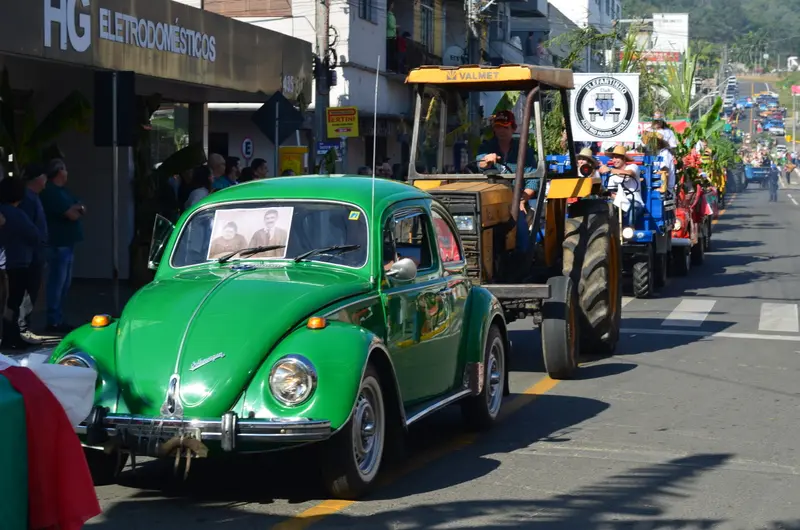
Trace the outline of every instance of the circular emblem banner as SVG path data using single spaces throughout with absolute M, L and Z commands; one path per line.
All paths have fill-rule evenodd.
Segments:
M 612 141 L 627 142 L 636 141 L 638 134 L 638 74 L 609 74 L 605 75 L 589 74 L 576 74 L 572 100 L 573 124 L 573 136 L 576 141 Z

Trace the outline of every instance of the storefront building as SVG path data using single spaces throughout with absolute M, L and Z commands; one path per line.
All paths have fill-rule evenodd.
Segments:
M 147 115 L 137 117 L 143 130 L 159 129 L 159 148 L 141 143 L 119 149 L 119 277 L 129 277 L 128 245 L 140 223 L 135 189 L 142 187 L 134 180 L 145 172 L 135 166 L 140 157 L 137 149 L 157 153 L 153 162 L 159 162 L 187 141 L 209 146 L 209 122 L 208 103 L 227 102 L 265 103 L 277 90 L 294 102 L 310 102 L 313 72 L 311 45 L 305 41 L 168 0 L 33 0 L 0 3 L 0 71 L 5 71 L 16 103 L 13 139 L 0 137 L 0 147 L 19 154 L 17 160 L 45 149 L 44 140 L 55 140 L 69 169 L 69 188 L 86 204 L 85 239 L 76 250 L 75 276 L 81 278 L 108 278 L 112 277 L 113 148 L 95 146 L 94 122 L 92 116 L 77 123 L 77 116 L 51 112 L 71 94 L 79 92 L 94 109 L 106 95 L 95 93 L 96 71 L 122 71 L 135 73 L 135 93 L 140 111 L 145 97 L 164 108 L 180 108 L 184 112 L 167 115 L 162 111 L 159 125 Z M 27 134 L 26 123 L 34 122 L 52 130 L 57 138 Z

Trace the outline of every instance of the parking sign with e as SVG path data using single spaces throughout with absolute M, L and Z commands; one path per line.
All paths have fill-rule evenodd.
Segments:
M 244 158 L 248 160 L 252 158 L 254 150 L 254 145 L 252 139 L 246 136 L 243 141 L 241 147 L 241 152 Z

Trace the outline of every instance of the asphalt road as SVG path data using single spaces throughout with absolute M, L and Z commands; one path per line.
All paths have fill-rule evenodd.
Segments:
M 231 462 L 196 462 L 186 483 L 170 482 L 168 462 L 150 462 L 123 473 L 120 484 L 96 489 L 105 513 L 88 524 L 87 529 L 285 529 L 412 529 L 513 528 L 589 530 L 720 529 L 800 529 L 800 467 L 795 450 L 800 433 L 800 325 L 797 302 L 800 295 L 800 208 L 781 190 L 778 204 L 769 203 L 767 190 L 750 189 L 734 197 L 714 228 L 713 251 L 687 278 L 673 279 L 656 299 L 626 301 L 623 324 L 625 331 L 617 356 L 584 366 L 577 381 L 553 382 L 542 375 L 536 334 L 526 322 L 512 324 L 515 361 L 504 419 L 492 432 L 477 436 L 463 432 L 456 409 L 442 412 L 413 429 L 411 455 L 403 469 L 392 470 L 374 496 L 357 503 L 326 500 L 316 484 L 315 471 L 300 454 L 271 459 L 255 458 Z

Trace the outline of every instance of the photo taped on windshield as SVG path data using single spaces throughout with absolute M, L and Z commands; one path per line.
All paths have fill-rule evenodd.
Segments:
M 207 257 L 208 260 L 217 259 L 227 254 L 241 249 L 261 246 L 284 245 L 284 247 L 251 255 L 252 259 L 269 258 L 285 258 L 292 222 L 294 207 L 264 207 L 257 208 L 220 209 L 216 211 L 214 215 L 212 234 Z
M 282 245 L 286 247 L 255 254 L 234 255 L 228 262 L 242 261 L 257 262 L 267 260 L 290 260 L 310 251 L 334 246 L 357 245 L 357 249 L 340 252 L 326 252 L 316 253 L 303 261 L 323 262 L 350 268 L 360 268 L 366 265 L 368 252 L 368 220 L 362 209 L 352 204 L 320 200 L 283 200 L 239 201 L 209 205 L 195 212 L 177 228 L 179 232 L 171 253 L 170 265 L 174 269 L 215 262 L 233 252 L 261 246 Z M 267 224 L 274 229 L 267 234 Z

